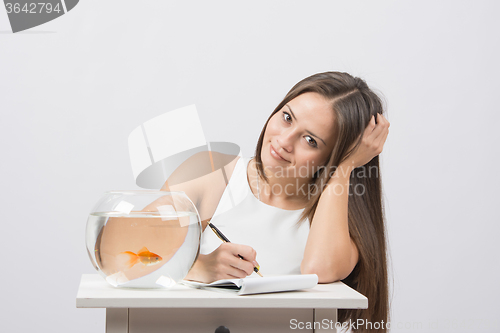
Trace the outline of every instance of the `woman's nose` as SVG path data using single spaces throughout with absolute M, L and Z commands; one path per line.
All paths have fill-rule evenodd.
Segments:
M 287 153 L 291 153 L 293 150 L 293 140 L 294 135 L 293 131 L 289 130 L 291 131 L 286 131 L 282 133 L 282 134 L 278 139 L 278 143 L 282 149 L 283 148 Z

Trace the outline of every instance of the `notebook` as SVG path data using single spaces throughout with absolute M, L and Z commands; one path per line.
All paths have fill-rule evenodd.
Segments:
M 243 295 L 289 291 L 312 288 L 318 284 L 318 278 L 316 274 L 302 274 L 300 275 L 289 275 L 266 277 L 248 277 L 240 279 L 230 279 L 220 280 L 207 284 L 198 282 L 183 280 L 183 284 L 191 287 L 212 290 L 236 293 L 238 295 Z

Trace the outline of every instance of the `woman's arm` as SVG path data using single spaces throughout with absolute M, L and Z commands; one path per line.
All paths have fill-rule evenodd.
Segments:
M 189 164 L 181 165 L 163 186 L 161 190 L 170 191 L 184 191 L 197 206 L 202 222 L 203 231 L 214 214 L 228 182 L 232 175 L 239 157 L 213 152 L 210 160 L 206 154 L 198 154 L 189 160 Z M 222 279 L 242 278 L 252 274 L 254 266 L 258 266 L 255 250 L 249 246 L 232 243 L 223 243 L 214 251 L 206 255 L 200 254 L 185 279 L 208 283 Z M 205 171 L 205 175 L 177 185 L 169 185 L 179 183 L 179 179 L 185 179 L 185 172 L 199 173 L 200 164 L 205 163 L 206 168 L 207 161 L 211 161 L 208 168 L 212 169 L 211 165 L 212 161 L 216 172 Z M 243 256 L 244 261 L 238 256 Z
M 202 229 L 206 229 L 207 223 L 212 217 L 226 187 L 226 183 L 231 177 L 239 156 L 228 155 L 217 152 L 201 152 L 194 155 L 180 165 L 171 175 L 161 188 L 162 191 L 183 191 L 195 205 L 199 213 L 202 224 Z M 147 208 L 158 206 L 158 202 L 153 202 Z
M 373 117 L 363 134 L 362 143 L 338 168 L 321 195 L 312 222 L 300 270 L 304 274 L 312 273 L 317 274 L 320 283 L 327 283 L 344 279 L 351 273 L 358 261 L 358 251 L 349 234 L 348 215 L 349 180 L 352 170 L 367 163 L 381 152 L 388 134 L 389 122 L 379 113 L 376 124 Z
M 348 225 L 348 206 L 349 178 L 352 168 L 338 168 L 336 173 L 323 192 L 319 200 L 312 222 L 301 267 L 302 274 L 317 274 L 320 283 L 327 283 L 343 279 L 348 276 L 355 266 L 358 260 L 358 252 L 354 243 L 350 237 Z

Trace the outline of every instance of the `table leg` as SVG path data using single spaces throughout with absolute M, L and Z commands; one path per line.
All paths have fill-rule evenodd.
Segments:
M 106 333 L 128 333 L 129 309 L 127 308 L 106 308 Z
M 314 323 L 320 323 L 320 329 L 314 329 L 313 332 L 337 332 L 335 324 L 337 321 L 337 309 L 314 309 Z

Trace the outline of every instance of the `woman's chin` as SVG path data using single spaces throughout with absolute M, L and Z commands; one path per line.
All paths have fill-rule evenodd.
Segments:
M 264 169 L 267 175 L 268 173 L 273 174 L 274 174 L 281 171 L 282 173 L 285 168 L 287 167 L 280 162 L 281 161 L 276 161 L 272 156 L 262 156 L 261 158 L 263 170 Z

